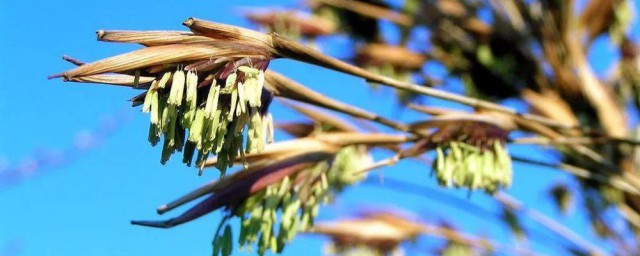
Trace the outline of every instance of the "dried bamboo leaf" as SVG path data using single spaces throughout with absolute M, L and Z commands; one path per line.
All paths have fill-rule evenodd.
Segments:
M 425 129 L 437 127 L 444 125 L 453 123 L 470 122 L 476 122 L 488 124 L 494 126 L 499 127 L 505 130 L 509 130 L 513 128 L 506 126 L 502 123 L 497 121 L 493 118 L 485 115 L 480 114 L 464 113 L 457 113 L 453 114 L 447 114 L 431 118 L 432 119 L 416 122 L 409 125 L 412 130 Z
M 167 212 L 196 199 L 208 194 L 217 192 L 241 181 L 266 168 L 271 168 L 289 165 L 293 163 L 308 163 L 322 160 L 331 155 L 329 154 L 305 153 L 293 154 L 276 156 L 268 161 L 258 165 L 254 165 L 248 168 L 221 179 L 210 182 L 175 200 L 165 205 L 159 207 L 156 211 L 160 214 Z
M 97 75 L 93 75 L 78 77 L 73 77 L 68 79 L 67 81 L 75 82 L 88 83 L 107 84 L 125 86 L 131 86 L 135 85 L 135 76 L 120 74 L 101 74 Z M 139 77 L 138 84 L 147 84 L 152 82 L 156 78 L 152 77 Z
M 359 14 L 368 17 L 379 19 L 385 19 L 400 25 L 405 26 L 411 26 L 414 22 L 412 17 L 403 13 L 397 12 L 390 9 L 369 4 L 364 2 L 351 0 L 308 0 L 312 4 L 319 4 L 317 3 L 325 4 L 345 9 Z
M 580 18 L 580 24 L 581 28 L 585 30 L 589 42 L 593 41 L 596 37 L 605 32 L 614 22 L 614 6 L 617 1 L 615 0 L 593 0 L 589 1 Z
M 132 221 L 131 224 L 160 228 L 170 228 L 185 223 L 203 216 L 222 207 L 232 205 L 237 203 L 241 200 L 265 188 L 270 185 L 278 182 L 290 175 L 309 167 L 313 163 L 293 161 L 295 162 L 287 162 L 267 167 L 263 169 L 258 173 L 241 181 L 235 182 L 217 192 L 179 216 L 163 221 Z
M 214 39 L 235 42 L 239 42 L 245 44 L 251 44 L 260 46 L 272 54 L 274 53 L 272 39 L 269 35 L 252 30 L 234 26 L 193 18 L 189 18 L 183 22 L 183 25 L 187 26 L 190 30 L 197 34 L 201 34 Z
M 110 31 L 100 30 L 96 32 L 98 41 L 129 43 L 136 43 L 148 46 L 153 46 L 175 44 L 195 44 L 193 43 L 205 44 L 215 42 L 216 40 L 209 37 L 197 35 L 192 33 L 181 31 Z
M 297 139 L 265 145 L 265 149 L 259 153 L 253 153 L 245 155 L 245 159 L 250 163 L 271 159 L 278 158 L 281 156 L 289 156 L 293 154 L 305 154 L 311 152 L 322 152 L 332 154 L 338 151 L 339 147 L 314 138 L 300 138 L 302 139 Z M 205 167 L 213 166 L 217 163 L 217 159 L 213 158 L 206 161 L 204 165 Z M 240 156 L 238 156 L 235 161 L 240 161 L 242 160 Z
M 111 57 L 95 62 L 86 64 L 62 74 L 67 79 L 84 76 L 116 72 L 114 73 L 165 64 L 176 63 L 223 57 L 250 57 L 263 58 L 264 51 L 256 47 L 249 47 L 227 42 L 217 42 L 214 44 L 180 44 L 164 45 L 145 48 L 131 52 Z
M 539 113 L 544 116 L 551 118 L 558 121 L 563 121 L 573 125 L 578 125 L 579 123 L 573 111 L 567 102 L 554 91 L 546 90 L 540 93 L 535 92 L 528 89 L 522 90 L 522 97 L 533 107 L 534 111 Z
M 369 65 L 378 66 L 388 64 L 401 70 L 419 70 L 427 60 L 427 58 L 424 54 L 420 54 L 412 51 L 403 46 L 398 46 L 379 43 L 370 43 L 357 49 L 356 63 L 364 64 L 360 66 L 365 66 Z
M 596 110 L 600 123 L 608 135 L 616 137 L 624 137 L 628 135 L 627 122 L 627 118 L 624 112 L 616 101 L 613 93 L 610 88 L 604 85 L 595 74 L 588 61 L 581 45 L 577 38 L 571 38 L 571 45 L 568 46 L 569 53 L 577 70 L 577 75 L 580 81 L 581 90 L 591 104 Z
M 302 36 L 315 37 L 323 35 L 327 35 L 335 33 L 337 25 L 329 20 L 314 16 L 307 15 L 294 11 L 286 11 L 251 12 L 246 12 L 245 17 L 251 21 L 266 27 L 273 28 L 284 25 L 289 28 L 294 28 L 298 30 Z
M 363 244 L 372 244 L 382 241 L 394 241 L 398 243 L 409 238 L 409 235 L 393 225 L 380 220 L 342 220 L 342 221 L 331 223 L 322 223 L 315 225 L 312 231 L 314 233 L 323 234 L 359 242 Z
M 335 132 L 333 133 L 323 133 L 313 136 L 315 139 L 335 145 L 343 146 L 364 144 L 362 145 L 375 145 L 396 144 L 408 142 L 414 139 L 405 135 L 397 135 L 378 133 L 368 133 L 340 132 Z

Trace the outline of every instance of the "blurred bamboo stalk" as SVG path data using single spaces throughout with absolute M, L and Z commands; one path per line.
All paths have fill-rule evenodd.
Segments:
M 373 5 L 358 1 L 350 0 L 308 0 L 309 3 L 313 5 L 318 4 L 324 4 L 340 8 L 354 12 L 364 16 L 379 19 L 389 20 L 390 21 L 397 24 L 408 27 L 412 26 L 414 23 L 413 18 L 409 16 L 399 12 L 386 8 Z
M 498 192 L 493 196 L 497 201 L 511 209 L 523 213 L 534 221 L 550 230 L 571 242 L 575 245 L 586 250 L 592 255 L 608 255 L 605 251 L 564 226 L 546 215 L 536 210 L 526 207 L 519 201 L 513 197 L 503 192 Z

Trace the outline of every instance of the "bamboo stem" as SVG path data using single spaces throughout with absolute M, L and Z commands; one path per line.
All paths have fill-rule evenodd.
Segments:
M 640 141 L 632 140 L 633 139 L 626 140 L 622 140 L 614 138 L 602 137 L 561 137 L 557 138 L 539 137 L 524 137 L 522 138 L 517 138 L 510 141 L 511 143 L 522 144 L 539 144 L 544 145 L 555 144 L 560 145 L 565 144 L 596 144 L 619 143 L 624 143 L 632 145 L 640 145 Z
M 528 216 L 531 219 L 550 230 L 578 246 L 587 250 L 593 255 L 608 255 L 604 250 L 596 246 L 568 228 L 542 213 L 534 209 L 525 207 L 522 203 L 513 197 L 503 192 L 498 192 L 493 197 L 499 202 L 513 210 L 521 212 Z
M 463 244 L 489 251 L 497 250 L 507 254 L 530 255 L 544 255 L 527 249 L 509 246 L 485 238 L 481 238 L 470 234 L 447 228 L 435 225 L 422 224 L 423 229 L 422 234 L 439 237 L 462 244 Z
M 426 198 L 467 213 L 484 221 L 488 219 L 493 219 L 500 220 L 501 217 L 490 211 L 478 205 L 443 192 L 439 190 L 416 184 L 399 180 L 389 177 L 385 179 L 384 185 L 372 179 L 368 179 L 366 184 L 380 185 L 380 187 L 392 190 L 397 192 L 410 194 Z M 560 244 L 551 237 L 534 229 L 532 229 L 530 233 L 534 241 L 543 246 L 560 246 Z
M 511 156 L 513 161 L 541 166 L 544 166 L 560 170 L 562 170 L 581 178 L 588 179 L 600 182 L 606 184 L 610 185 L 620 190 L 634 194 L 640 195 L 640 187 L 636 187 L 632 185 L 622 178 L 622 177 L 591 172 L 591 171 L 575 166 L 563 163 L 557 164 L 553 164 L 529 159 L 523 158 L 516 156 Z
M 523 113 L 511 108 L 500 105 L 495 103 L 461 95 L 406 82 L 400 81 L 374 73 L 334 58 L 296 42 L 280 36 L 276 34 L 272 34 L 273 44 L 277 51 L 281 56 L 331 69 L 363 78 L 369 82 L 386 85 L 391 87 L 441 99 L 456 102 L 476 108 L 486 109 L 517 116 L 529 121 L 543 124 L 546 126 L 562 129 L 578 129 L 581 128 L 563 123 L 544 117 L 528 113 Z

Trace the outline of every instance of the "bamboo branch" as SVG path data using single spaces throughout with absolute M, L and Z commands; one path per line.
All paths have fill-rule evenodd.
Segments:
M 521 113 L 514 109 L 491 102 L 465 96 L 406 82 L 398 81 L 394 79 L 380 75 L 374 73 L 331 57 L 294 41 L 287 39 L 276 34 L 273 34 L 273 44 L 279 54 L 284 57 L 320 66 L 356 76 L 365 79 L 369 82 L 386 85 L 394 88 L 459 103 L 477 108 L 492 110 L 521 117 L 526 120 L 543 124 L 547 126 L 562 129 L 579 129 L 579 127 L 569 125 L 544 117 L 528 113 Z
M 498 192 L 493 196 L 497 201 L 513 210 L 518 211 L 523 213 L 531 219 L 550 230 L 578 246 L 587 250 L 593 255 L 608 255 L 604 250 L 594 245 L 576 233 L 572 231 L 565 226 L 557 222 L 551 218 L 536 210 L 526 207 L 516 199 L 503 192 Z
M 392 120 L 373 113 L 339 101 L 316 92 L 278 73 L 269 70 L 266 74 L 266 80 L 268 83 L 269 89 L 271 89 L 275 96 L 279 96 L 311 104 L 347 114 L 354 117 L 371 121 L 376 122 L 399 131 L 405 132 L 409 131 L 407 125 Z
M 443 192 L 439 190 L 416 184 L 388 177 L 383 184 L 372 179 L 368 179 L 366 184 L 378 185 L 382 188 L 389 189 L 398 192 L 411 194 L 426 198 L 467 213 L 484 221 L 488 219 L 493 219 L 500 220 L 501 217 L 478 205 Z M 535 237 L 534 241 L 544 246 L 560 246 L 555 237 L 551 237 L 541 232 L 534 230 L 530 230 L 530 236 Z
M 562 137 L 558 138 L 538 137 L 523 137 L 510 140 L 511 143 L 522 144 L 534 144 L 547 145 L 552 144 L 556 145 L 571 144 L 579 144 L 583 145 L 588 144 L 596 144 L 619 143 L 624 143 L 632 145 L 640 145 L 640 141 L 632 140 L 633 139 L 622 140 L 614 138 L 606 137 Z
M 640 187 L 636 187 L 632 185 L 626 180 L 618 176 L 596 173 L 590 171 L 579 167 L 563 163 L 558 164 L 554 164 L 533 160 L 520 157 L 516 156 L 512 156 L 512 160 L 523 163 L 536 165 L 548 167 L 568 172 L 569 173 L 581 178 L 588 179 L 600 182 L 604 184 L 610 185 L 622 191 L 638 195 L 640 195 Z
M 452 229 L 435 225 L 422 224 L 423 228 L 422 233 L 428 235 L 439 237 L 448 240 L 485 250 L 490 251 L 496 250 L 507 254 L 530 255 L 544 255 L 533 251 L 522 248 L 510 246 L 490 240 Z
M 591 245 L 588 241 L 564 226 L 542 213 L 535 210 L 526 208 L 525 206 L 514 198 L 502 192 L 499 192 L 493 196 L 496 200 L 514 210 L 523 212 L 530 218 L 536 222 L 571 242 L 575 245 L 585 249 L 597 255 L 608 255 L 601 249 Z M 362 169 L 362 172 L 367 172 L 381 167 L 395 164 L 400 158 L 397 156 L 382 160 Z M 517 161 L 521 159 L 513 159 Z M 571 169 L 578 168 L 575 167 Z

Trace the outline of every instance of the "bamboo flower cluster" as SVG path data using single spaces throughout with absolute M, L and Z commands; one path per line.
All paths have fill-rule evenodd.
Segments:
M 252 244 L 257 244 L 258 254 L 263 255 L 269 248 L 273 252 L 281 252 L 286 244 L 294 238 L 297 232 L 307 230 L 312 227 L 321 203 L 325 204 L 332 198 L 332 194 L 340 192 L 345 186 L 358 182 L 365 178 L 366 174 L 357 172 L 360 166 L 365 166 L 373 162 L 363 146 L 346 146 L 336 153 L 335 157 L 331 160 L 322 161 L 301 171 L 286 177 L 281 181 L 271 185 L 247 198 L 235 209 L 234 213 L 240 220 L 239 243 L 241 247 L 250 250 Z M 225 237 L 227 228 L 225 228 L 225 232 L 214 239 L 214 255 L 220 252 L 222 256 L 227 249 L 232 247 L 232 243 Z
M 232 40 L 231 35 L 225 35 L 225 31 L 235 36 L 242 34 L 237 28 L 229 26 L 218 27 L 212 23 L 191 19 L 184 22 L 194 33 L 175 31 L 98 31 L 98 39 L 102 41 L 138 43 L 147 47 L 142 49 L 87 64 L 69 60 L 80 67 L 52 77 L 62 77 L 67 81 L 123 85 L 147 91 L 132 99 L 134 106 L 142 104 L 142 111 L 150 114 L 149 142 L 154 146 L 164 137 L 161 163 L 165 164 L 174 152 L 183 152 L 183 162 L 191 167 L 196 150 L 198 152 L 195 162 L 202 172 L 204 162 L 210 154 L 215 154 L 218 160 L 216 166 L 223 174 L 227 168 L 233 165 L 236 156 L 261 151 L 267 140 L 272 142 L 273 128 L 271 116 L 267 112 L 272 96 L 264 87 L 266 69 L 273 56 L 265 47 L 247 39 Z
M 257 152 L 264 148 L 265 130 L 273 130 L 268 118 L 263 118 L 260 112 L 264 72 L 260 70 L 246 66 L 240 66 L 237 73 L 232 73 L 225 79 L 224 84 L 218 83 L 214 78 L 205 97 L 206 101 L 198 104 L 198 76 L 194 71 L 189 71 L 185 74 L 182 70 L 178 70 L 174 73 L 166 72 L 160 80 L 154 80 L 145 96 L 142 111 L 151 114 L 151 125 L 149 129 L 149 141 L 153 145 L 157 144 L 162 134 L 166 137 L 162 152 L 163 165 L 175 151 L 182 151 L 185 138 L 185 130 L 189 131 L 184 148 L 184 162 L 190 165 L 196 148 L 198 152 L 196 164 L 200 165 L 210 152 L 218 155 L 218 169 L 224 171 L 238 152 L 244 154 L 242 134 L 248 125 L 248 134 L 246 146 L 246 152 Z M 169 90 L 168 95 L 160 96 L 163 90 Z M 170 89 L 166 89 L 168 80 L 172 81 Z M 244 81 L 238 80 L 238 73 L 242 76 Z
M 494 193 L 511 185 L 513 175 L 510 155 L 506 147 L 509 131 L 513 129 L 514 125 L 509 119 L 502 115 L 489 112 L 470 113 L 423 107 L 413 107 L 417 110 L 437 116 L 428 120 L 415 123 L 411 125 L 412 129 L 417 130 L 433 128 L 433 132 L 420 143 L 415 144 L 413 149 L 419 152 L 435 149 L 436 157 L 432 167 L 439 184 L 445 187 L 467 188 L 471 190 L 481 189 L 490 194 Z
M 201 197 L 207 197 L 179 216 L 163 221 L 133 221 L 132 224 L 160 228 L 170 228 L 193 220 L 219 209 L 224 209 L 226 214 L 215 234 L 214 253 L 225 255 L 233 246 L 229 237 L 233 235 L 231 227 L 225 227 L 230 219 L 236 219 L 240 221 L 239 240 L 242 247 L 249 250 L 257 245 L 258 253 L 263 254 L 269 249 L 278 252 L 294 237 L 297 232 L 307 230 L 312 227 L 320 205 L 326 203 L 346 186 L 364 179 L 366 175 L 360 171 L 362 166 L 369 165 L 372 161 L 368 153 L 368 145 L 378 145 L 407 142 L 408 137 L 377 134 L 362 134 L 351 132 L 331 132 L 269 145 L 262 152 L 247 154 L 246 158 L 251 164 L 248 168 L 203 186 L 184 196 L 158 209 L 158 213 L 162 214 Z M 208 166 L 214 166 L 218 160 L 211 159 L 204 163 Z M 242 161 L 239 156 L 235 161 Z
M 214 78 L 210 86 L 204 102 L 198 102 L 198 75 L 192 71 L 187 71 L 186 78 L 183 71 L 179 70 L 174 73 L 166 72 L 158 82 L 154 81 L 145 96 L 142 112 L 151 112 L 151 124 L 149 134 L 149 140 L 153 146 L 159 142 L 160 135 L 164 134 L 165 142 L 162 155 L 162 163 L 166 162 L 174 151 L 182 151 L 185 136 L 185 129 L 189 131 L 184 151 L 184 162 L 190 165 L 196 148 L 198 152 L 196 163 L 199 167 L 210 153 L 217 154 L 218 161 L 217 168 L 224 172 L 233 162 L 237 154 L 241 154 L 261 151 L 264 147 L 265 138 L 270 135 L 268 140 L 272 140 L 272 132 L 273 127 L 270 116 L 261 114 L 262 100 L 262 93 L 264 82 L 264 71 L 247 66 L 240 66 L 224 80 L 219 83 Z M 159 96 L 161 90 L 165 89 L 168 79 L 173 80 L 167 96 Z M 246 146 L 243 146 L 245 127 L 248 127 Z M 180 134 L 175 134 L 178 128 Z
M 481 189 L 491 194 L 495 193 L 501 188 L 505 188 L 510 186 L 512 181 L 512 173 L 511 162 L 509 154 L 500 141 L 494 140 L 490 149 L 485 150 L 462 142 L 451 142 L 446 145 L 440 146 L 436 148 L 437 156 L 434 166 L 435 172 L 439 185 L 448 187 L 455 186 L 456 188 L 465 187 L 472 190 Z

